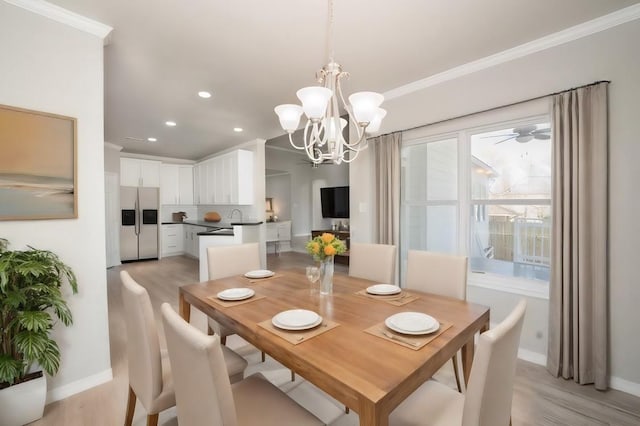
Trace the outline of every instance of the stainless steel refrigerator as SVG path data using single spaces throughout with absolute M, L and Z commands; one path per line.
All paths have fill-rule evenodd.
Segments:
M 121 215 L 120 242 L 120 256 L 122 261 L 126 261 L 158 258 L 158 239 L 159 233 L 158 220 L 159 194 L 157 188 L 129 187 L 121 186 L 120 193 Z

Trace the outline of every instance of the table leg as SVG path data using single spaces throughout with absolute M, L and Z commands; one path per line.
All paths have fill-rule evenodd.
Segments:
M 370 403 L 363 406 L 361 405 L 360 411 L 358 414 L 359 416 L 360 426 L 388 426 L 389 424 L 388 414 L 383 414 L 378 406 L 372 403 Z
M 463 372 L 465 383 L 467 385 L 470 376 L 473 359 L 474 355 L 475 345 L 474 336 L 461 348 L 462 362 Z M 480 330 L 480 333 L 483 333 L 488 330 L 490 325 L 488 320 L 485 324 L 483 324 Z
M 461 349 L 462 363 L 464 380 L 466 385 L 468 385 L 474 354 L 475 345 L 473 336 Z
M 191 305 L 184 299 L 184 296 L 181 291 L 179 294 L 179 313 L 183 319 L 187 322 L 190 322 Z

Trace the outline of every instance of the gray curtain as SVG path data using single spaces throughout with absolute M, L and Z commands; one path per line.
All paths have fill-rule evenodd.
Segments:
M 369 146 L 372 150 L 376 205 L 374 209 L 375 243 L 399 245 L 400 189 L 400 164 L 402 134 L 398 132 L 381 136 L 368 140 Z
M 608 345 L 607 331 L 608 327 L 607 215 L 608 197 L 607 179 L 608 173 L 608 127 L 607 82 L 565 92 L 553 97 L 553 202 L 552 263 L 549 311 L 549 336 L 547 368 L 554 375 L 572 379 L 581 384 L 595 383 L 596 389 L 606 389 L 608 385 L 607 359 Z

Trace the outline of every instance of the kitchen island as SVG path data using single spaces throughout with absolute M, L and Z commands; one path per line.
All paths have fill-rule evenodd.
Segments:
M 224 246 L 255 242 L 259 244 L 261 231 L 263 221 L 254 221 L 252 222 L 234 222 L 228 223 L 216 222 L 218 223 L 207 222 L 209 230 L 198 233 L 199 255 L 199 280 L 203 282 L 208 280 L 208 269 L 207 248 L 214 246 Z

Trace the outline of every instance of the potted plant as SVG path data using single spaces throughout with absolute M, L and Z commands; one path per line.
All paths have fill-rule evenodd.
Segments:
M 55 375 L 59 368 L 61 356 L 57 343 L 51 338 L 50 333 L 58 320 L 68 327 L 72 322 L 72 314 L 62 294 L 62 288 L 65 282 L 69 284 L 73 292 L 77 294 L 77 280 L 71 268 L 62 262 L 58 256 L 50 251 L 31 248 L 23 251 L 8 251 L 8 240 L 0 238 L 0 409 L 2 425 L 23 425 L 42 417 L 46 398 L 46 380 L 41 371 L 31 372 L 35 363 L 50 376 Z M 30 400 L 35 398 L 35 406 L 31 406 Z

